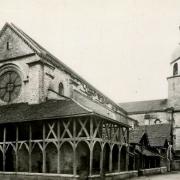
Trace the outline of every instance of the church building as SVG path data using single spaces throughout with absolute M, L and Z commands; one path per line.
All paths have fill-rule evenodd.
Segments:
M 90 177 L 94 176 L 99 177 L 103 174 L 110 176 L 115 172 L 127 171 L 128 167 L 129 127 L 129 122 L 134 119 L 128 117 L 127 112 L 68 67 L 62 62 L 42 47 L 15 25 L 6 23 L 0 33 L 0 179 L 3 172 L 25 173 L 22 175 L 31 175 L 35 173 L 43 178 L 44 176 L 50 174 L 55 177 L 54 173 L 61 179 L 78 179 L 82 171 L 86 172 L 86 175 Z M 178 89 L 179 76 L 175 75 L 169 79 L 170 84 L 176 84 L 172 86 Z M 172 105 L 177 102 L 172 94 Z
M 171 126 L 171 131 L 169 135 L 172 138 L 169 138 L 169 145 L 173 148 L 174 154 L 172 166 L 172 168 L 180 170 L 180 45 L 174 52 L 172 56 L 172 59 L 170 63 L 171 73 L 170 77 L 167 78 L 168 84 L 168 97 L 167 99 L 163 99 L 144 101 L 131 102 L 123 103 L 119 103 L 119 106 L 123 108 L 127 111 L 129 116 L 137 120 L 140 126 L 150 126 L 159 124 L 163 125 L 158 127 L 163 129 L 164 124 L 169 124 L 170 128 Z M 160 134 L 159 135 L 158 139 L 163 139 Z

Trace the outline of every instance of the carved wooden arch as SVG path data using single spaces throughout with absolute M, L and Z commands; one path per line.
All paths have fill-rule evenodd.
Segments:
M 120 151 L 121 147 L 121 145 L 119 144 L 112 144 L 111 149 L 112 147 L 112 152 L 115 146 L 117 146 L 119 151 Z
M 52 141 L 48 142 L 47 142 L 45 146 L 45 151 L 47 147 L 51 144 L 56 147 L 57 152 L 58 150 L 58 146 L 56 142 Z
M 68 143 L 72 148 L 73 150 L 74 148 L 74 144 L 70 141 L 63 141 L 59 146 L 59 150 L 61 150 L 62 146 L 66 143 Z
M 9 149 L 10 145 L 15 153 L 17 152 L 16 144 L 11 143 L 7 143 L 9 144 L 6 144 L 4 151 L 6 154 L 6 151 Z
M 39 142 L 34 142 L 34 144 L 32 146 L 31 152 L 33 152 L 33 150 L 34 150 L 36 146 L 40 149 L 40 150 L 43 155 L 43 145 Z
M 45 146 L 45 151 L 46 149 L 47 148 L 49 144 L 51 144 L 56 147 L 57 152 L 58 150 L 58 146 L 56 142 L 52 141 L 48 142 L 47 142 Z
M 125 147 L 127 151 L 127 147 L 125 142 L 124 144 L 120 145 L 120 150 L 119 148 L 120 152 L 124 146 Z
M 3 146 L 4 145 L 0 145 L 0 150 L 3 154 L 4 153 Z
M 102 149 L 104 152 L 104 148 L 107 143 L 111 151 L 111 144 L 108 142 L 104 142 L 102 145 Z
M 90 151 L 90 144 L 88 140 L 82 139 L 83 140 L 79 140 L 76 144 L 75 147 L 77 148 L 79 143 L 84 142 L 86 143 L 89 148 Z
M 30 151 L 29 146 L 26 142 L 22 142 L 22 144 L 21 142 L 18 148 L 18 152 L 19 151 L 22 149 L 23 145 L 28 152 Z
M 92 144 L 91 149 L 92 147 L 92 151 L 93 151 L 96 144 L 98 143 L 101 149 L 102 152 L 102 143 L 99 141 L 94 141 Z

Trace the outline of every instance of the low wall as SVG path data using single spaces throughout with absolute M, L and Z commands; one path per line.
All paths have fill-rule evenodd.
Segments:
M 146 176 L 147 175 L 162 174 L 166 173 L 167 171 L 167 167 L 160 167 L 158 168 L 145 169 L 141 169 L 139 172 L 139 175 Z
M 133 177 L 137 177 L 138 175 L 138 171 L 126 171 L 124 172 L 110 173 L 104 174 L 106 175 L 102 178 L 105 180 L 115 180 L 124 179 L 128 179 Z M 100 179 L 100 175 L 93 175 L 88 178 L 91 180 L 98 180 Z
M 174 160 L 172 164 L 172 170 L 179 171 L 180 169 L 180 160 Z
M 37 173 L 25 173 L 21 172 L 23 173 L 17 172 L 19 173 L 11 172 L 0 172 L 0 180 L 2 179 L 3 180 L 69 180 L 69 179 L 73 180 L 77 180 L 79 176 L 75 176 L 66 174 L 53 174 Z
M 26 173 L 4 172 L 0 172 L 0 180 L 2 179 L 3 180 L 78 180 L 79 178 L 79 176 L 76 176 L 64 174 L 55 174 L 37 173 Z M 137 177 L 138 175 L 138 171 L 125 171 L 127 172 L 111 173 L 105 174 L 104 178 L 102 179 L 107 180 L 112 180 L 127 179 L 133 177 Z M 98 180 L 100 179 L 100 175 L 93 175 L 88 177 L 89 180 Z

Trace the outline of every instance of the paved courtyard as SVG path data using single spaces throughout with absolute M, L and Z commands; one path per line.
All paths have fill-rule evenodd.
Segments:
M 180 178 L 180 172 L 170 172 L 172 173 L 168 173 L 163 175 L 157 175 L 142 177 L 132 178 L 132 180 L 179 180 Z

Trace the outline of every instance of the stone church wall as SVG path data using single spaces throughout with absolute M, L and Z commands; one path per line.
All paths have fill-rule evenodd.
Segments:
M 180 113 L 179 112 L 177 113 L 178 112 L 174 113 L 174 118 L 175 122 L 174 127 L 174 133 L 175 137 L 174 141 L 175 141 L 174 145 L 175 145 L 174 147 L 176 150 L 180 150 Z
M 137 114 L 129 115 L 129 116 L 134 119 L 138 121 L 139 123 L 139 125 L 151 125 L 155 124 L 155 122 L 159 123 L 160 122 L 155 120 L 159 119 L 161 122 L 162 123 L 169 123 L 169 114 L 168 114 L 165 112 L 154 112 L 152 113 Z

